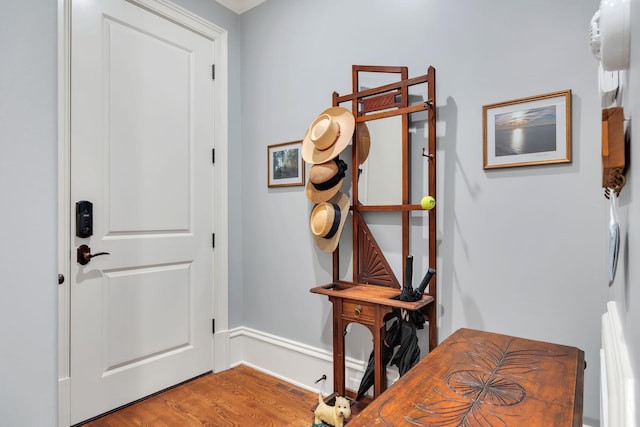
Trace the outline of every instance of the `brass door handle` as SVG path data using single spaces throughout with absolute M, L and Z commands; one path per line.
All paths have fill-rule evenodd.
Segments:
M 83 244 L 77 248 L 77 262 L 81 265 L 85 265 L 89 263 L 92 258 L 103 255 L 111 255 L 107 252 L 99 252 L 91 255 L 91 250 L 88 246 Z

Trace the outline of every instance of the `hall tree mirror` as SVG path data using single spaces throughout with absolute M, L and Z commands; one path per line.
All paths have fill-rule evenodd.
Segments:
M 399 205 L 403 202 L 401 198 L 402 180 L 402 140 L 401 136 L 402 130 L 402 122 L 400 116 L 393 116 L 361 123 L 360 133 L 366 131 L 361 127 L 366 125 L 366 130 L 374 142 L 370 147 L 369 152 L 365 160 L 357 159 L 359 167 L 358 188 L 358 201 L 363 205 Z
M 403 132 L 402 116 L 395 115 L 359 122 L 356 132 L 357 142 L 368 141 L 366 148 L 358 148 L 356 160 L 358 167 L 358 202 L 363 205 L 402 205 L 403 160 L 402 156 Z M 423 163 L 426 157 L 422 156 L 422 149 L 427 150 L 427 114 L 423 112 L 409 113 L 408 122 L 408 130 L 410 155 L 408 159 L 410 175 L 409 180 L 411 191 L 409 202 L 417 203 L 427 191 L 427 184 L 424 178 L 424 173 L 427 168 Z M 394 82 L 394 77 L 390 78 L 388 73 L 380 77 L 380 73 L 364 72 L 359 75 L 359 91 L 365 91 L 375 87 Z M 426 92 L 426 83 L 411 87 L 408 97 L 409 106 L 426 102 L 425 95 L 419 92 Z M 395 83 L 399 79 L 395 75 Z M 365 134 L 364 138 L 358 134 Z
M 365 134 L 365 138 L 356 133 L 357 145 L 367 140 L 366 150 L 360 147 L 356 150 L 355 161 L 357 165 L 358 204 L 372 208 L 376 206 L 386 211 L 371 210 L 361 212 L 364 221 L 371 230 L 381 249 L 396 277 L 402 282 L 404 263 L 401 238 L 402 234 L 401 204 L 418 204 L 423 196 L 429 194 L 428 183 L 426 177 L 429 159 L 427 155 L 428 139 L 427 114 L 424 110 L 408 114 L 408 164 L 409 194 L 407 202 L 403 203 L 402 195 L 403 187 L 403 125 L 401 116 L 397 115 L 364 121 L 358 124 L 356 132 Z M 414 258 L 414 277 L 421 278 L 430 266 L 428 256 L 428 246 L 424 244 L 428 237 L 428 213 L 423 210 L 412 210 L 409 214 L 409 252 Z M 377 73 L 364 73 L 366 85 L 360 84 L 360 92 L 375 87 L 374 82 L 387 84 L 392 83 L 393 79 L 384 80 L 370 76 Z M 425 95 L 409 92 L 409 105 L 415 105 L 426 102 Z M 426 92 L 426 83 L 415 86 L 414 90 Z M 341 272 L 340 277 L 347 278 L 350 272 Z M 351 252 L 351 247 L 346 247 L 347 251 Z

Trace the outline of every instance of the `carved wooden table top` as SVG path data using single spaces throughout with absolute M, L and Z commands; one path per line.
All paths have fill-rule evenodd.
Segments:
M 367 426 L 410 426 L 453 427 L 457 426 L 546 427 L 582 427 L 584 352 L 577 348 L 468 329 L 459 329 L 438 346 L 412 369 L 356 416 L 347 423 L 348 427 Z

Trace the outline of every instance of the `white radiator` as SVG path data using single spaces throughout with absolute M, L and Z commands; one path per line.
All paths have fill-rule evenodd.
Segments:
M 602 317 L 601 380 L 601 427 L 635 427 L 635 387 L 633 374 L 617 308 L 615 301 L 609 301 L 607 305 L 607 311 Z

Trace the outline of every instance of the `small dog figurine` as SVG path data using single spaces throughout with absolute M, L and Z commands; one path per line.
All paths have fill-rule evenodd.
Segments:
M 315 416 L 314 423 L 317 424 L 325 423 L 335 427 L 343 427 L 345 420 L 351 416 L 350 402 L 344 397 L 336 397 L 335 402 L 335 406 L 330 406 L 325 403 L 320 392 L 319 397 L 319 403 L 314 413 Z

